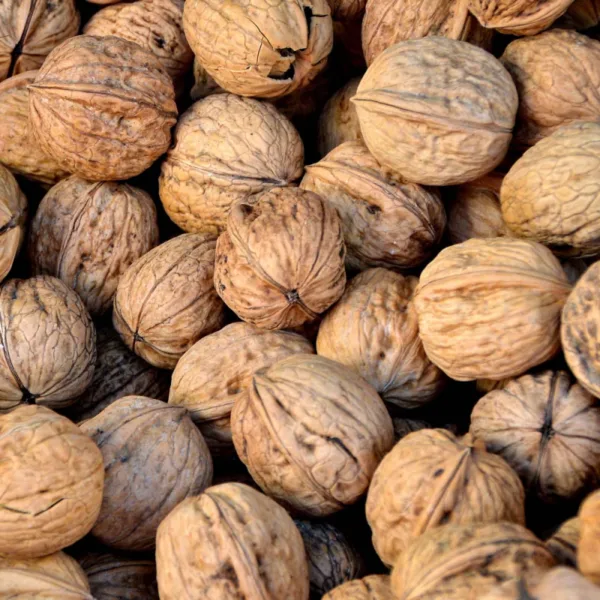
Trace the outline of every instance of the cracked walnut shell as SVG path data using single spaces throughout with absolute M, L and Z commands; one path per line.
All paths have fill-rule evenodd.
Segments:
M 396 598 L 392 592 L 391 583 L 391 578 L 387 575 L 371 575 L 362 579 L 354 580 L 343 584 L 337 587 L 324 596 L 322 600 L 395 600 Z
M 0 282 L 6 278 L 10 271 L 22 245 L 25 233 L 27 214 L 27 200 L 14 177 L 7 169 L 0 165 Z

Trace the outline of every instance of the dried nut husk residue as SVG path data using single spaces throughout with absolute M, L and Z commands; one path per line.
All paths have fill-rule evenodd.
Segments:
M 553 535 L 546 541 L 546 545 L 553 555 L 559 564 L 575 567 L 577 566 L 577 549 L 579 544 L 580 534 L 580 521 L 578 517 L 573 517 L 563 523 Z
M 600 490 L 597 490 L 588 496 L 580 506 L 578 515 L 580 536 L 577 548 L 577 561 L 579 570 L 582 574 L 596 585 L 600 585 Z
M 160 600 L 180 600 L 191 593 L 221 600 L 236 600 L 242 597 L 269 600 L 308 600 L 309 592 L 308 568 L 302 538 L 291 517 L 277 503 L 246 485 L 235 483 L 227 483 L 208 488 L 202 495 L 188 499 L 179 504 L 160 525 L 157 537 L 157 571 Z
M 509 238 L 472 239 L 445 249 L 423 270 L 414 300 L 418 317 L 420 334 L 425 350 L 431 361 L 455 380 L 489 379 L 498 380 L 519 375 L 553 357 L 560 348 L 560 314 L 571 287 L 559 262 L 547 248 L 534 242 Z
M 302 140 L 292 124 L 271 104 L 228 94 L 216 94 L 196 103 L 182 115 L 175 130 L 174 144 L 163 163 L 159 181 L 161 201 L 169 217 L 184 231 L 219 233 L 224 230 L 231 206 L 236 203 L 249 200 L 251 196 L 274 187 L 288 185 L 301 177 L 304 159 Z
M 82 538 L 90 531 L 98 516 L 102 500 L 104 473 L 101 453 L 97 446 L 69 420 L 42 406 L 22 406 L 0 417 L 0 478 L 2 485 L 0 492 L 0 555 L 15 558 L 33 558 L 45 556 L 67 547 Z
M 10 271 L 24 239 L 27 215 L 27 200 L 14 177 L 8 170 L 0 165 L 0 282 L 6 278 Z
M 364 578 L 348 582 L 341 585 L 334 589 L 323 597 L 323 600 L 395 600 L 396 598 L 392 592 L 390 576 L 386 575 L 371 575 Z

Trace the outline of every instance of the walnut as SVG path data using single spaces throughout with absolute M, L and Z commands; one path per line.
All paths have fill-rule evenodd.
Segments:
M 235 403 L 231 419 L 234 444 L 239 456 L 255 480 L 266 493 L 295 510 L 314 516 L 331 514 L 357 501 L 366 490 L 377 465 L 393 445 L 393 425 L 385 406 L 373 388 L 363 379 L 342 365 L 319 356 L 298 354 L 287 358 L 254 374 L 251 387 Z
M 215 93 L 223 93 L 222 89 L 216 82 L 207 72 L 197 59 L 194 59 L 193 65 L 194 85 L 190 91 L 190 96 L 192 100 L 196 101 L 206 97 Z
M 426 352 L 431 361 L 455 380 L 489 379 L 498 380 L 519 375 L 553 357 L 560 348 L 560 313 L 571 287 L 559 262 L 546 247 L 533 242 L 508 238 L 472 239 L 445 249 L 423 270 L 414 300 L 418 318 L 420 335 Z
M 104 472 L 101 453 L 97 446 L 69 420 L 42 406 L 21 406 L 6 414 L 0 415 L 0 478 L 2 485 L 0 492 L 0 555 L 16 558 L 34 558 L 48 555 L 72 544 L 90 531 L 98 516 L 102 500 Z
M 282 507 L 262 494 L 243 484 L 228 483 L 209 488 L 200 496 L 187 499 L 178 505 L 160 525 L 157 537 L 157 562 L 158 584 L 161 600 L 178 600 L 191 594 L 205 598 L 224 600 L 253 597 L 268 600 L 307 600 L 309 592 L 308 568 L 302 539 L 292 520 Z
M 563 18 L 559 23 L 563 26 L 572 27 L 576 29 L 588 29 L 600 24 L 600 0 L 575 0 L 569 7 Z
M 237 322 L 201 339 L 188 350 L 179 361 L 173 373 L 169 399 L 170 404 L 182 406 L 190 411 L 190 415 L 203 434 L 213 454 L 226 453 L 233 449 L 231 436 L 230 415 L 235 401 L 247 391 L 255 371 L 267 367 L 292 354 L 314 352 L 312 345 L 303 337 L 291 332 L 263 330 L 247 323 Z
M 214 4 L 208 0 L 187 0 L 184 10 L 184 30 L 191 47 L 199 62 L 223 89 L 242 96 L 254 96 L 266 98 L 278 98 L 306 85 L 324 68 L 333 44 L 333 27 L 327 0 L 282 0 L 273 4 L 262 0 L 234 0 L 230 2 Z
M 130 178 L 143 172 L 168 149 L 171 139 L 171 127 L 176 123 L 177 111 L 172 81 L 156 57 L 136 43 L 114 37 L 77 36 L 63 43 L 50 54 L 30 87 L 30 118 L 33 131 L 43 151 L 53 157 L 60 167 L 83 178 L 102 181 Z
M 580 533 L 579 542 L 577 548 L 577 561 L 579 570 L 582 574 L 596 585 L 600 585 L 600 490 L 596 490 L 587 497 L 579 508 L 579 517 Z
M 557 567 L 546 572 L 539 583 L 533 590 L 534 598 L 538 600 L 563 600 L 568 598 L 570 600 L 600 600 L 600 589 L 588 581 L 573 569 L 562 567 Z
M 52 277 L 42 276 L 24 280 L 11 279 L 5 282 L 0 289 L 0 409 L 9 409 L 23 403 L 44 405 L 53 408 L 61 408 L 73 403 L 92 381 L 96 357 L 95 330 L 91 319 L 78 295 L 59 280 Z
M 364 14 L 367 0 L 328 0 L 331 11 L 331 15 L 334 20 L 344 22 L 361 20 Z
M 348 268 L 360 270 L 377 266 L 404 269 L 416 266 L 424 262 L 434 251 L 442 236 L 446 223 L 446 217 L 443 205 L 437 192 L 403 180 L 379 165 L 361 142 L 346 142 L 334 149 L 318 163 L 308 166 L 300 187 L 318 194 L 334 206 L 341 218 L 347 251 L 346 260 Z
M 315 319 L 342 295 L 346 280 L 344 265 L 345 252 L 341 223 L 335 208 L 312 192 L 293 188 L 275 188 L 260 195 L 252 205 L 241 203 L 233 207 L 228 218 L 227 231 L 220 236 L 217 243 L 215 269 L 215 286 L 222 299 L 241 319 L 266 329 L 282 329 L 298 326 Z
M 181 118 L 175 130 L 175 142 L 162 166 L 160 181 L 160 198 L 169 217 L 185 231 L 221 233 L 224 229 L 231 206 L 236 203 L 246 201 L 253 195 L 276 186 L 285 186 L 300 178 L 302 174 L 304 161 L 302 140 L 292 124 L 271 104 L 228 94 L 216 94 L 194 104 Z
M 468 182 L 488 173 L 501 163 L 508 149 L 516 116 L 518 101 L 517 91 L 510 75 L 496 58 L 472 44 L 440 37 L 428 37 L 396 43 L 378 56 L 366 72 L 353 99 L 366 145 L 377 160 L 409 181 L 429 185 L 448 185 Z
M 351 581 L 343 584 L 334 589 L 323 597 L 323 600 L 396 600 L 392 591 L 390 577 L 387 575 L 371 575 L 362 579 Z
M 397 442 L 411 433 L 417 431 L 424 429 L 431 429 L 432 425 L 425 421 L 418 419 L 414 419 L 395 417 L 391 420 L 393 421 L 395 442 Z
M 131 265 L 120 280 L 114 300 L 113 323 L 128 348 L 156 367 L 173 369 L 181 356 L 200 338 L 219 329 L 224 319 L 224 307 L 214 289 L 213 280 L 215 253 L 215 238 L 207 234 L 183 234 L 163 243 L 143 256 Z
M 554 534 L 546 541 L 546 545 L 559 564 L 576 567 L 577 565 L 577 549 L 580 537 L 580 522 L 578 517 L 574 517 L 564 522 Z
M 385 401 L 406 408 L 415 408 L 432 400 L 441 392 L 446 382 L 445 375 L 427 358 L 419 336 L 416 313 L 412 301 L 413 294 L 418 281 L 416 277 L 406 277 L 384 269 L 371 269 L 363 272 L 353 279 L 339 301 L 325 316 L 320 326 L 317 341 L 317 353 L 348 366 L 367 380 L 377 391 Z
M 8 170 L 0 165 L 0 281 L 4 280 L 9 273 L 22 244 L 25 233 L 27 214 L 27 200 L 14 177 Z

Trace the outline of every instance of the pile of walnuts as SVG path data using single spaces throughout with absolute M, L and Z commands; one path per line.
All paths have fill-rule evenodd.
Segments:
M 600 600 L 600 0 L 0 0 L 0 598 L 66 600 Z

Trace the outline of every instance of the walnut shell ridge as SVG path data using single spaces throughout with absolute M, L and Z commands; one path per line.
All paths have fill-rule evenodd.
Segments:
M 371 575 L 364 578 L 351 581 L 343 584 L 337 587 L 324 596 L 322 600 L 395 600 L 396 596 L 392 592 L 390 575 Z
M 28 207 L 26 198 L 10 171 L 0 165 L 0 282 L 6 278 L 10 271 L 21 247 L 25 234 Z

